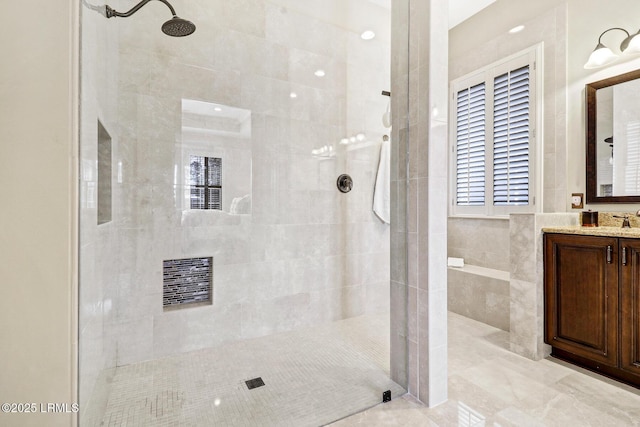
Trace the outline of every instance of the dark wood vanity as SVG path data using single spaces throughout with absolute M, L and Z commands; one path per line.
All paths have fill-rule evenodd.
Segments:
M 598 235 L 550 233 L 544 233 L 544 258 L 545 342 L 552 346 L 552 355 L 559 358 L 638 387 L 640 387 L 640 238 L 630 238 L 623 232 L 612 231 L 609 236 L 602 230 L 598 230 Z

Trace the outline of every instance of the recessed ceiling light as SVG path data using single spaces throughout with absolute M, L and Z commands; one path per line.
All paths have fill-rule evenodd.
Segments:
M 319 70 L 316 70 L 314 74 L 318 77 L 324 77 L 325 75 L 325 71 L 321 69 L 317 69 Z
M 370 30 L 366 30 L 361 34 L 361 38 L 364 40 L 370 40 L 374 38 L 375 37 L 375 33 L 374 32 Z
M 295 92 L 291 92 L 290 94 L 290 98 L 297 98 L 297 94 Z
M 223 111 L 221 110 L 223 109 L 219 107 L 215 107 L 214 110 L 214 111 L 219 112 Z
M 525 28 L 524 25 L 519 25 L 509 30 L 509 33 L 513 34 L 517 33 L 521 31 Z

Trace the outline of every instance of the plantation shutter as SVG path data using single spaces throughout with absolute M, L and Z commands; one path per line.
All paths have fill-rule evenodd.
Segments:
M 485 82 L 457 92 L 457 105 L 456 110 L 457 118 L 456 141 L 456 204 L 460 206 L 480 206 L 485 204 L 485 103 L 486 95 Z
M 209 209 L 222 210 L 222 181 L 222 158 L 198 156 L 190 156 L 190 209 Z
M 493 138 L 493 201 L 495 206 L 518 205 L 529 205 L 529 159 L 530 137 L 529 129 L 530 101 L 529 65 L 528 65 L 498 76 L 494 80 L 494 115 Z

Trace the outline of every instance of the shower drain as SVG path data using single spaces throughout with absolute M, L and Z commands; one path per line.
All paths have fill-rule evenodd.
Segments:
M 261 377 L 258 377 L 253 379 L 245 381 L 246 384 L 249 390 L 260 387 L 265 385 L 265 384 Z

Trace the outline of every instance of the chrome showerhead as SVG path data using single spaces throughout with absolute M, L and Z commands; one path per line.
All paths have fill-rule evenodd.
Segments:
M 194 24 L 187 20 L 180 18 L 176 15 L 175 10 L 167 0 L 158 0 L 165 4 L 170 10 L 173 16 L 173 18 L 162 25 L 162 31 L 169 36 L 180 37 L 186 36 L 192 34 L 196 28 Z M 127 17 L 131 16 L 151 0 L 141 0 L 138 4 L 128 11 L 123 13 L 117 11 L 106 5 L 104 9 L 105 16 L 108 18 L 115 17 Z
M 191 34 L 196 30 L 196 26 L 190 21 L 174 16 L 173 18 L 166 22 L 162 26 L 162 31 L 166 34 L 170 36 L 176 37 L 180 37 L 187 36 Z

